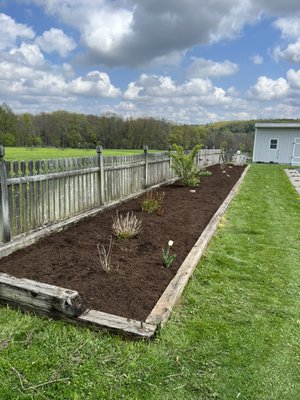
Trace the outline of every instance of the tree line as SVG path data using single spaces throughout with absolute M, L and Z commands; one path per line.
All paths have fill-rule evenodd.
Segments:
M 203 125 L 176 124 L 163 119 L 157 119 L 149 117 L 139 118 L 123 118 L 114 114 L 107 114 L 99 116 L 82 114 L 63 111 L 58 111 L 47 113 L 32 114 L 28 113 L 17 114 L 6 104 L 1 104 L 0 109 L 0 144 L 7 146 L 51 146 L 65 148 L 93 148 L 100 144 L 105 148 L 141 149 L 145 144 L 151 149 L 168 149 L 171 144 L 175 143 L 189 149 L 193 148 L 197 143 L 209 147 L 239 149 L 245 151 L 252 151 L 254 134 L 256 121 L 237 121 L 219 122 Z M 282 122 L 287 120 L 279 120 Z

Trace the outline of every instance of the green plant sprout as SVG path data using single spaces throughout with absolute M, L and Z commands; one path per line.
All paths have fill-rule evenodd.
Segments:
M 202 169 L 201 169 L 198 174 L 200 176 L 211 176 L 212 174 L 212 172 L 207 170 L 206 168 Z
M 154 213 L 155 211 L 160 216 L 163 212 L 163 202 L 165 194 L 164 192 L 150 191 L 151 192 L 147 192 L 145 197 L 141 204 L 142 210 L 143 211 L 150 213 Z
M 169 268 L 176 258 L 176 254 L 170 254 L 170 250 L 173 245 L 174 242 L 171 240 L 169 240 L 167 250 L 162 249 L 162 251 L 163 265 L 167 268 Z

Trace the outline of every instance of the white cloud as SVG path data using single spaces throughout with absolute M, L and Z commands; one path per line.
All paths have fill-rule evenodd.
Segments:
M 175 104 L 188 107 L 189 105 L 194 104 L 210 106 L 221 105 L 228 105 L 234 100 L 229 96 L 223 88 L 215 87 L 209 79 L 204 79 L 198 78 L 190 79 L 181 84 L 176 84 L 169 76 L 162 76 L 142 74 L 136 82 L 129 83 L 128 87 L 124 94 L 124 98 L 133 102 L 152 103 L 160 107 L 161 104 Z
M 36 44 L 27 44 L 23 42 L 19 48 L 14 48 L 7 52 L 0 53 L 0 97 L 6 102 L 19 105 L 19 109 L 23 109 L 22 103 L 27 104 L 35 104 L 35 109 L 42 108 L 44 104 L 47 104 L 47 110 L 61 108 L 60 104 L 67 108 L 73 103 L 79 104 L 81 99 L 89 99 L 95 103 L 95 99 L 112 98 L 119 96 L 121 94 L 120 90 L 111 83 L 107 73 L 96 71 L 89 72 L 86 76 L 78 76 L 74 78 L 75 73 L 71 65 L 66 63 L 60 66 L 51 64 L 45 62 L 43 55 Z
M 127 102 L 122 101 L 118 104 L 117 104 L 115 108 L 121 111 L 136 111 L 137 109 L 134 103 L 126 101 Z
M 299 64 L 300 62 L 300 39 L 293 43 L 289 44 L 285 49 L 283 49 L 279 46 L 276 47 L 273 52 L 274 59 L 278 62 L 280 58 L 282 58 L 289 62 Z
M 270 51 L 271 56 L 274 60 L 275 62 L 279 62 L 280 60 L 280 59 L 284 58 L 284 51 L 280 46 L 276 46 L 272 51 L 271 53 Z
M 188 2 L 180 0 L 140 0 L 117 0 L 113 1 L 105 0 L 31 0 L 36 4 L 45 7 L 47 12 L 58 17 L 62 21 L 80 32 L 81 36 L 81 42 L 86 46 L 87 52 L 81 59 L 92 64 L 123 65 L 137 66 L 149 63 L 155 60 L 164 60 L 173 58 L 196 44 L 205 44 L 235 37 L 242 29 L 246 22 L 255 20 L 258 14 L 249 0 L 207 0 L 205 6 L 198 0 L 188 0 Z
M 274 116 L 280 116 L 286 118 L 298 118 L 299 114 L 299 108 L 292 105 L 288 104 L 279 103 L 271 106 L 265 107 L 263 107 L 259 110 L 257 110 L 257 118 L 274 118 Z
M 154 68 L 161 67 L 171 67 L 169 66 L 176 67 L 180 67 L 180 65 L 186 53 L 185 51 L 173 51 L 165 55 L 164 55 L 154 58 L 152 62 L 149 63 L 149 66 Z
M 300 35 L 300 18 L 298 17 L 291 17 L 287 18 L 280 18 L 275 21 L 273 25 L 280 30 L 283 38 L 298 38 Z
M 205 122 L 217 119 L 234 119 L 298 114 L 300 87 L 300 71 L 290 69 L 285 77 L 272 79 L 268 76 L 260 76 L 245 94 L 237 87 L 226 87 L 220 82 L 216 87 L 212 79 L 232 75 L 238 72 L 240 66 L 228 60 L 218 61 L 201 58 L 191 59 L 184 78 L 181 66 L 186 64 L 184 58 L 193 47 L 191 54 L 198 54 L 199 46 L 236 38 L 241 34 L 245 25 L 261 20 L 269 24 L 278 17 L 274 24 L 281 34 L 281 43 L 274 51 L 274 57 L 299 64 L 299 13 L 299 0 L 274 1 L 264 0 L 208 0 L 204 3 L 196 0 L 18 0 L 18 4 L 37 4 L 52 16 L 64 30 L 52 28 L 37 38 L 30 27 L 16 22 L 4 14 L 0 14 L 0 30 L 2 37 L 0 45 L 6 52 L 0 53 L 0 97 L 11 105 L 18 104 L 18 110 L 23 110 L 29 102 L 35 110 L 47 111 L 60 108 L 96 113 L 108 111 L 120 113 L 125 116 L 136 116 L 145 115 L 187 122 Z M 107 73 L 101 72 L 102 64 L 110 66 L 143 66 L 147 72 L 132 80 L 122 94 Z M 76 61 L 82 61 L 83 73 L 76 73 L 77 64 L 53 65 L 47 53 L 56 52 L 62 57 L 66 57 L 77 48 L 75 42 L 68 34 L 68 26 L 80 37 Z M 253 53 L 251 60 L 255 65 L 264 62 L 262 55 Z M 89 72 L 88 65 L 92 65 L 95 71 Z M 251 77 L 247 77 L 243 78 L 243 85 Z M 280 109 L 287 114 L 276 114 Z M 132 69 L 129 76 L 135 76 Z
M 40 36 L 35 39 L 35 43 L 44 51 L 48 53 L 55 52 L 59 53 L 61 57 L 67 57 L 69 53 L 77 47 L 75 42 L 72 38 L 68 36 L 60 29 L 51 28 L 49 31 L 45 31 L 42 36 Z
M 13 59 L 9 59 L 0 60 L 0 81 L 5 82 L 9 86 L 11 83 L 11 81 L 22 79 L 29 78 L 32 76 L 33 72 L 32 66 L 17 64 L 16 63 Z M 3 95 L 6 93 L 4 92 L 1 94 Z
M 226 39 L 230 39 L 234 38 L 240 34 L 244 26 L 248 23 L 252 23 L 258 19 L 260 15 L 260 12 L 255 5 L 255 1 L 248 0 L 232 1 L 222 1 L 222 0 L 217 3 L 213 1 L 209 1 L 210 8 L 210 13 L 216 13 L 219 17 L 219 22 L 215 30 L 210 33 L 210 39 L 214 42 Z
M 271 16 L 286 15 L 292 15 L 290 16 L 298 15 L 300 14 L 299 5 L 299 1 L 297 0 L 284 0 L 286 1 L 278 0 L 253 0 L 251 1 L 254 7 L 256 7 L 262 11 L 266 14 Z
M 294 89 L 300 89 L 300 70 L 297 71 L 293 69 L 290 69 L 287 73 L 287 79 L 289 83 L 291 88 Z
M 288 45 L 288 47 L 283 51 L 283 55 L 286 60 L 290 62 L 296 63 L 300 63 L 300 39 L 294 43 Z
M 250 59 L 253 63 L 254 64 L 259 65 L 263 64 L 264 60 L 262 56 L 258 54 L 251 56 Z
M 0 50 L 6 49 L 11 47 L 15 45 L 17 38 L 26 39 L 30 39 L 34 38 L 35 34 L 33 30 L 25 24 L 21 24 L 17 23 L 9 16 L 3 13 L 0 13 L 0 38 L 1 36 L 0 45 Z
M 124 94 L 125 99 L 131 100 L 138 99 L 140 91 L 142 91 L 143 88 L 140 86 L 139 86 L 134 82 L 130 82 L 128 85 L 128 87 Z
M 109 77 L 107 73 L 96 71 L 92 71 L 84 77 L 79 77 L 74 80 L 72 80 L 68 86 L 68 91 L 73 94 L 95 97 L 109 97 L 113 98 L 118 96 L 121 94 L 120 90 L 112 85 Z
M 176 82 L 169 76 L 165 76 L 142 74 L 136 82 L 131 82 L 124 94 L 125 99 L 135 105 L 135 110 L 131 111 L 133 116 L 143 115 L 154 116 L 187 123 L 203 123 L 218 119 L 230 119 L 239 118 L 250 110 L 249 101 L 241 98 L 238 91 L 232 87 L 226 90 L 224 88 L 215 86 L 209 79 L 196 78 L 188 79 L 182 83 Z M 115 108 L 115 112 L 119 111 Z
M 71 64 L 65 63 L 63 63 L 62 66 L 63 74 L 68 78 L 74 78 L 75 74 L 75 72 Z
M 236 97 L 240 96 L 240 92 L 238 91 L 236 87 L 232 86 L 228 88 L 227 93 L 229 96 Z
M 126 65 L 133 66 L 149 64 L 155 60 L 170 60 L 174 55 L 178 55 L 196 45 L 206 44 L 235 38 L 240 35 L 245 25 L 254 23 L 264 16 L 273 17 L 282 16 L 274 24 L 282 31 L 283 35 L 296 35 L 299 23 L 296 17 L 300 15 L 299 0 L 287 0 L 283 2 L 279 0 L 206 0 L 205 4 L 196 0 L 105 0 L 22 0 L 27 3 L 33 3 L 44 8 L 46 12 L 56 17 L 62 22 L 76 29 L 81 35 L 81 42 L 86 48 L 86 54 L 81 55 L 81 61 L 91 65 L 103 64 L 110 65 Z M 293 27 L 288 25 L 292 23 Z
M 144 97 L 160 97 L 160 98 L 173 96 L 177 90 L 175 84 L 169 76 L 160 76 L 143 74 L 139 77 L 138 81 L 129 83 L 128 87 L 124 94 L 124 98 L 131 100 L 138 99 Z
M 211 60 L 207 60 L 203 58 L 197 58 L 195 57 L 191 59 L 194 61 L 191 64 L 187 69 L 187 76 L 190 78 L 199 78 L 214 77 L 218 77 L 235 74 L 239 69 L 238 65 L 227 60 L 220 62 L 216 62 Z
M 270 79 L 265 76 L 260 76 L 255 85 L 249 89 L 249 95 L 259 100 L 268 101 L 276 99 L 281 99 L 286 97 L 289 91 L 289 85 L 286 79 L 282 78 L 282 77 L 275 80 Z
M 104 8 L 105 9 L 94 10 L 90 14 L 88 22 L 82 28 L 82 40 L 93 52 L 106 53 L 114 53 L 115 49 L 119 46 L 123 38 L 131 32 L 132 14 L 130 11 L 122 9 L 112 10 L 114 9 Z
M 276 61 L 279 61 L 280 59 L 284 59 L 289 62 L 294 63 L 300 63 L 300 38 L 299 40 L 300 32 L 300 17 L 294 16 L 277 19 L 273 24 L 277 28 L 281 31 L 281 35 L 283 39 L 289 40 L 294 40 L 294 42 L 280 46 L 276 46 L 273 51 L 273 56 Z
M 25 62 L 25 64 L 28 64 L 34 66 L 39 66 L 43 64 L 44 62 L 44 57 L 39 48 L 37 45 L 29 44 L 22 42 L 20 48 L 14 48 L 9 51 L 10 55 L 15 55 L 20 62 Z
M 178 95 L 193 96 L 198 96 L 200 97 L 212 95 L 213 93 L 217 94 L 217 97 L 222 96 L 224 93 L 223 89 L 215 88 L 211 81 L 208 79 L 195 78 L 187 81 L 183 84 L 178 86 L 177 91 Z M 220 90 L 222 90 L 222 93 L 220 93 Z
M 3 92 L 7 95 L 14 95 L 14 98 L 26 101 L 26 98 L 30 97 L 34 98 L 37 103 L 37 96 L 40 98 L 46 97 L 50 97 L 55 96 L 61 98 L 66 95 L 66 83 L 64 79 L 61 75 L 56 75 L 50 72 L 45 72 L 43 73 L 37 73 L 33 79 L 33 75 L 15 80 L 11 80 L 11 82 L 8 80 L 0 79 L 0 93 Z

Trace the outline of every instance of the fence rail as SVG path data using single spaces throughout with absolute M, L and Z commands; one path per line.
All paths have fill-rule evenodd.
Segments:
M 32 161 L 22 161 L 4 162 L 4 148 L 0 145 L 0 242 L 9 242 L 12 237 L 56 223 L 107 203 L 121 199 L 140 192 L 145 188 L 168 182 L 176 177 L 171 165 L 172 161 L 167 152 L 155 153 L 149 153 L 146 146 L 142 154 L 127 156 L 115 156 L 103 157 L 101 146 L 97 146 L 95 157 L 87 157 Z M 199 151 L 196 160 L 197 167 L 215 164 L 219 162 L 220 150 L 214 149 L 204 149 Z

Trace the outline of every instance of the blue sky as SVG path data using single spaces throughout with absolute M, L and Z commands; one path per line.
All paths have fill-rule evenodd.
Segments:
M 35 113 L 62 110 L 100 115 L 106 113 L 115 113 L 124 117 L 150 116 L 182 123 L 205 123 L 224 120 L 267 118 L 300 118 L 300 0 L 205 0 L 0 0 L 0 103 L 6 102 L 14 111 Z

